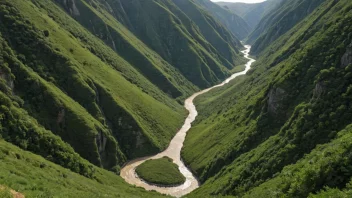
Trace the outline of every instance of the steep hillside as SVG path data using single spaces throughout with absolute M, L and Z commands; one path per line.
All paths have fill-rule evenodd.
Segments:
M 192 13 L 197 18 L 207 15 L 209 19 L 213 23 L 194 20 L 193 21 L 170 0 L 165 1 L 157 0 L 150 1 L 124 0 L 114 1 L 113 0 L 101 2 L 100 6 L 109 12 L 150 47 L 163 57 L 166 61 L 175 67 L 190 81 L 201 88 L 209 87 L 223 79 L 229 75 L 229 71 L 236 65 L 243 64 L 244 60 L 240 55 L 239 50 L 243 47 L 238 40 L 230 35 L 230 33 L 208 15 L 204 12 Z M 194 4 L 189 4 L 189 9 L 197 9 Z M 213 33 L 204 30 L 213 30 Z M 210 36 L 209 34 L 215 35 L 215 37 Z M 188 0 L 184 2 L 190 3 Z M 83 20 L 86 17 L 82 16 Z
M 41 157 L 28 152 L 26 152 L 14 146 L 7 142 L 0 140 L 0 182 L 2 187 L 9 187 L 21 193 L 26 197 L 43 197 L 47 198 L 52 197 L 73 197 L 77 198 L 98 197 L 129 197 L 133 198 L 142 197 L 167 197 L 154 192 L 149 192 L 142 189 L 127 185 L 122 179 L 113 173 L 100 168 L 94 167 L 94 179 L 89 179 L 85 177 L 67 170 L 56 164 L 52 163 Z M 0 192 L 0 198 L 4 195 Z
M 345 198 L 351 191 L 351 132 L 351 82 L 352 60 L 351 56 L 352 36 L 352 2 L 347 0 L 333 1 L 326 0 L 310 15 L 264 50 L 248 75 L 225 87 L 206 94 L 196 99 L 199 116 L 186 138 L 182 154 L 184 160 L 204 184 L 198 189 L 189 195 L 189 197 L 202 197 L 220 195 L 232 195 L 250 197 L 281 197 L 285 195 L 289 197 L 325 196 L 335 194 Z M 290 0 L 286 2 L 294 3 L 294 0 Z
M 213 18 L 209 12 L 207 12 L 193 2 L 189 1 L 173 1 L 180 9 L 183 12 L 193 21 L 198 25 L 200 31 L 204 36 L 204 38 L 208 40 L 215 49 L 223 54 L 223 58 L 224 57 L 232 63 L 236 63 L 236 60 L 236 59 L 241 60 L 243 64 L 246 61 L 242 59 L 242 54 L 238 51 L 243 48 L 241 42 L 224 26 L 218 22 L 215 18 Z
M 184 97 L 196 89 L 184 76 L 180 74 L 178 70 L 169 64 L 158 54 L 141 41 L 124 26 L 115 19 L 113 15 L 110 15 L 108 11 L 103 9 L 104 8 L 98 0 L 89 1 L 81 0 L 51 0 L 61 7 L 71 16 L 68 16 L 59 9 L 61 11 L 57 11 L 57 7 L 49 6 L 49 2 L 43 10 L 48 11 L 48 15 L 72 34 L 83 42 L 89 43 L 90 48 L 95 48 L 98 42 L 90 41 L 99 39 L 100 46 L 102 40 L 105 44 L 104 51 L 108 50 L 111 54 L 115 52 L 137 70 L 141 74 L 163 91 L 174 98 Z M 108 55 L 103 56 L 100 51 L 101 47 L 98 49 L 89 50 L 94 54 L 98 54 L 108 60 L 110 65 L 115 63 Z M 82 28 L 83 27 L 90 32 L 81 33 L 78 28 L 73 24 L 78 24 Z M 139 77 L 131 77 L 135 80 L 140 79 Z M 95 38 L 89 39 L 93 36 Z
M 301 21 L 320 5 L 325 0 L 297 0 L 293 1 L 284 1 L 275 9 L 264 17 L 263 18 L 253 32 L 248 36 L 247 43 L 253 44 L 252 47 L 252 54 L 258 54 L 264 50 L 271 43 L 284 34 Z
M 250 26 L 245 22 L 242 18 L 228 10 L 214 3 L 209 0 L 190 0 L 202 8 L 210 13 L 218 20 L 224 25 L 240 40 L 242 40 L 247 37 L 251 30 Z M 179 0 L 182 1 L 188 1 L 186 0 Z
M 251 3 L 241 3 L 221 2 L 217 2 L 217 4 L 227 9 L 236 14 L 244 19 L 251 28 L 252 29 L 254 29 L 263 17 L 264 16 L 276 8 L 282 1 L 283 0 L 269 0 L 259 3 L 249 4 Z
M 20 106 L 38 121 L 40 125 L 58 135 L 73 146 L 76 152 L 94 164 L 108 168 L 124 163 L 126 157 L 131 158 L 152 153 L 165 148 L 176 130 L 181 123 L 184 115 L 181 106 L 151 83 L 120 57 L 102 44 L 100 40 L 90 34 L 81 26 L 68 16 L 53 2 L 37 0 L 39 1 L 5 1 L 1 3 L 1 30 L 3 51 L 2 58 L 6 67 L 11 68 L 7 74 L 14 77 L 12 92 L 24 101 Z
M 226 78 L 235 67 L 244 63 L 244 59 L 240 55 L 241 43 L 222 25 L 209 14 L 192 3 L 192 9 L 197 10 L 196 15 L 187 14 L 171 1 L 77 0 L 2 0 L 0 6 L 0 148 L 4 148 L 5 157 L 0 153 L 1 162 L 0 186 L 4 185 L 30 196 L 50 197 L 54 196 L 71 197 L 75 194 L 84 197 L 140 197 L 156 195 L 127 185 L 119 176 L 120 167 L 128 161 L 135 158 L 154 154 L 165 149 L 183 122 L 186 113 L 181 104 L 185 98 L 201 88 L 210 86 Z M 41 175 L 42 183 L 34 180 L 33 174 Z M 67 191 L 60 194 L 58 189 L 69 186 Z M 133 13 L 141 11 L 142 19 Z M 28 166 L 21 165 L 25 159 L 29 162 Z M 14 155 L 8 153 L 9 149 L 16 151 Z M 59 187 L 51 189 L 55 182 Z M 47 164 L 51 169 L 45 170 Z M 124 6 L 121 11 L 118 6 Z M 141 9 L 146 9 L 145 14 Z M 62 177 L 60 172 L 65 172 Z

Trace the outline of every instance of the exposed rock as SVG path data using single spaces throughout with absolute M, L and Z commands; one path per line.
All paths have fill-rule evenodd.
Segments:
M 280 88 L 273 88 L 269 91 L 268 98 L 268 109 L 269 113 L 274 114 L 276 115 L 280 113 L 280 111 L 282 108 L 282 103 L 284 100 L 287 94 L 286 94 L 285 90 L 284 90 Z
M 325 87 L 324 89 L 324 84 L 322 82 L 318 82 L 315 87 L 313 91 L 313 98 L 317 99 L 321 97 L 320 96 L 323 94 Z
M 99 131 L 96 138 L 96 145 L 97 143 L 99 153 L 102 154 L 106 149 L 106 147 L 107 139 L 102 131 Z
M 57 119 L 57 124 L 59 124 L 64 123 L 65 113 L 65 109 L 63 108 L 61 108 L 58 114 Z
M 78 16 L 80 15 L 80 13 L 75 3 L 75 0 L 63 0 L 64 5 L 65 5 L 67 10 L 69 11 L 71 15 Z
M 143 134 L 139 131 L 137 131 L 133 133 L 137 134 L 136 135 L 136 148 L 141 148 L 145 142 L 145 140 Z
M 11 90 L 15 89 L 14 88 L 14 82 L 10 75 L 4 72 L 0 69 L 0 78 L 5 80 L 6 83 L 8 87 L 10 87 Z
M 341 67 L 343 67 L 343 68 L 349 65 L 350 64 L 352 64 L 352 41 L 347 48 L 345 54 L 342 56 L 341 61 Z

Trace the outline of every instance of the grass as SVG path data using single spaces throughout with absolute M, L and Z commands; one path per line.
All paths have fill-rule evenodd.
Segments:
M 13 196 L 9 188 L 2 186 L 0 186 L 0 197 L 3 198 L 13 198 Z
M 147 182 L 150 183 L 163 186 L 174 186 L 179 185 L 184 183 L 186 179 L 185 178 L 180 172 L 177 165 L 173 163 L 172 159 L 171 159 L 167 157 L 163 157 L 163 158 L 152 160 L 148 160 L 140 165 L 136 168 L 136 172 L 140 178 L 141 178 Z
M 95 143 L 95 137 L 100 131 L 110 140 L 108 150 L 111 154 L 121 149 L 128 158 L 132 158 L 153 153 L 166 147 L 183 120 L 184 112 L 181 105 L 160 90 L 140 74 L 130 65 L 109 48 L 104 48 L 101 41 L 91 35 L 81 26 L 71 18 L 64 19 L 65 13 L 52 1 L 37 1 L 10 1 L 6 2 L 7 6 L 1 8 L 5 16 L 9 9 L 13 14 L 5 21 L 18 24 L 10 30 L 5 25 L 2 29 L 4 39 L 13 44 L 11 47 L 14 54 L 23 54 L 28 58 L 20 60 L 24 68 L 19 73 L 17 68 L 13 71 L 15 76 L 22 75 L 33 79 L 32 83 L 38 82 L 42 90 L 48 90 L 46 95 L 36 102 L 37 98 L 33 94 L 36 90 L 25 86 L 18 86 L 17 90 L 19 95 L 28 102 L 27 111 L 42 124 L 52 131 L 59 134 L 65 141 L 70 143 L 78 153 L 99 166 L 98 152 Z M 63 131 L 55 124 L 59 107 L 67 110 L 67 121 Z M 93 44 L 101 49 L 99 56 L 89 49 Z M 71 32 L 75 33 L 84 32 L 84 38 L 73 37 Z M 43 30 L 51 29 L 49 37 L 43 38 Z M 78 140 L 83 137 L 88 137 L 90 141 L 83 141 L 83 146 Z M 15 82 L 19 85 L 27 79 L 22 77 Z M 131 78 L 139 80 L 136 84 L 129 82 Z M 110 62 L 100 56 L 111 57 Z M 21 47 L 24 39 L 26 44 L 26 48 Z M 71 25 L 62 25 L 63 21 L 67 22 Z M 55 10 L 49 15 L 47 10 Z M 137 135 L 141 142 L 137 145 Z M 32 23 L 22 23 L 22 21 L 31 21 Z M 35 108 L 38 104 L 42 108 Z M 119 164 L 124 162 L 121 158 Z M 21 33 L 17 28 L 22 28 Z M 126 68 L 120 73 L 121 68 Z M 116 141 L 120 144 L 117 148 Z M 112 125 L 106 125 L 110 121 Z M 143 87 L 138 86 L 143 83 Z
M 290 164 L 298 164 L 298 160 L 303 160 L 302 164 L 309 163 L 303 156 L 312 152 L 317 145 L 324 144 L 325 148 L 332 146 L 327 143 L 335 140 L 337 132 L 345 128 L 351 121 L 346 119 L 346 113 L 351 114 L 350 93 L 349 88 L 351 81 L 350 75 L 351 65 L 343 69 L 340 64 L 341 57 L 346 51 L 347 45 L 351 43 L 351 26 L 345 26 L 352 21 L 351 2 L 346 0 L 340 1 L 326 1 L 312 14 L 269 46 L 254 64 L 248 74 L 221 88 L 215 89 L 195 99 L 199 116 L 188 133 L 182 151 L 182 157 L 204 184 L 188 196 L 195 197 L 214 195 L 233 195 L 241 197 L 253 189 L 255 195 L 261 195 L 261 190 L 268 189 L 268 193 L 277 192 L 276 190 L 270 191 L 270 181 L 280 174 L 282 170 Z M 307 171 L 297 174 L 296 178 L 299 182 L 292 186 L 290 191 L 284 186 L 282 190 L 284 194 L 294 194 L 298 197 L 306 197 L 309 193 L 313 193 L 323 190 L 324 185 L 341 190 L 347 185 L 351 177 L 349 169 L 344 177 L 342 173 L 336 173 L 328 168 L 324 168 L 331 174 L 329 179 L 318 177 L 319 173 Z M 318 99 L 314 98 L 315 86 L 324 83 L 324 92 Z M 270 106 L 271 102 L 269 98 L 280 98 L 275 103 L 280 107 L 278 111 L 273 112 Z M 282 89 L 286 92 L 281 96 L 273 96 L 269 93 L 278 88 Z M 341 159 L 336 159 L 336 166 L 344 167 L 345 161 Z M 317 178 L 310 182 L 298 180 L 298 178 Z M 262 188 L 255 188 L 267 180 L 267 185 Z M 323 166 L 326 161 L 317 162 L 317 166 Z M 333 179 L 336 175 L 342 175 L 337 180 Z M 334 158 L 340 155 L 334 153 Z
M 43 158 L 26 151 L 24 151 L 0 139 L 0 184 L 8 187 L 20 193 L 24 194 L 26 198 L 33 198 L 40 197 L 51 198 L 55 197 L 59 198 L 72 197 L 72 198 L 101 197 L 165 197 L 158 193 L 145 191 L 144 189 L 131 186 L 123 181 L 123 179 L 113 173 L 100 168 L 96 167 L 95 179 L 90 179 L 82 176 L 60 166 L 50 162 Z M 3 197 L 1 193 L 3 192 L 7 193 L 7 191 L 0 191 L 0 197 Z
M 244 63 L 243 65 L 239 65 L 234 67 L 231 71 L 231 73 L 235 73 L 240 72 L 245 70 L 246 65 Z

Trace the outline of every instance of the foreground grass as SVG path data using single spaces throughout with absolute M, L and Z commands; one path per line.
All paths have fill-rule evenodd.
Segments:
M 0 197 L 3 198 L 12 198 L 13 196 L 10 191 L 10 190 L 4 187 L 0 187 Z
M 162 197 L 162 195 L 154 192 L 148 192 L 141 188 L 132 187 L 126 183 L 118 176 L 113 173 L 96 167 L 95 179 L 89 179 L 78 174 L 72 172 L 55 164 L 50 162 L 39 156 L 23 150 L 0 139 L 0 184 L 10 188 L 25 195 L 26 198 L 37 197 L 43 197 L 47 198 L 54 197 L 73 197 L 77 198 L 96 197 Z M 0 197 L 8 195 L 8 191 L 0 191 Z
M 173 163 L 172 159 L 171 159 L 167 157 L 164 157 L 159 159 L 153 160 L 148 160 L 137 167 L 136 171 L 139 177 L 140 177 L 144 180 L 150 183 L 161 185 L 169 186 L 174 185 L 179 185 L 184 183 L 185 181 L 185 177 L 179 172 L 178 167 L 177 165 Z

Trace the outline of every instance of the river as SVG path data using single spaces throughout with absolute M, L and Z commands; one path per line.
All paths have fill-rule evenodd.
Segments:
M 245 66 L 245 70 L 234 74 L 230 77 L 220 84 L 214 86 L 201 91 L 194 94 L 185 100 L 184 107 L 190 112 L 184 123 L 181 129 L 177 132 L 175 136 L 171 141 L 168 148 L 162 152 L 156 155 L 148 157 L 139 158 L 131 161 L 126 164 L 121 170 L 120 174 L 123 179 L 130 184 L 142 187 L 148 190 L 154 190 L 163 194 L 166 194 L 177 197 L 180 197 L 189 193 L 199 187 L 199 183 L 197 179 L 185 165 L 182 161 L 180 155 L 186 135 L 187 131 L 191 128 L 191 124 L 195 119 L 198 113 L 194 104 L 193 101 L 196 97 L 209 91 L 217 87 L 221 87 L 237 77 L 246 74 L 255 60 L 249 57 L 249 54 L 251 46 L 245 45 L 246 50 L 242 51 L 244 57 L 248 59 L 248 61 Z M 157 159 L 162 157 L 166 156 L 174 160 L 174 161 L 179 167 L 180 172 L 186 177 L 185 183 L 179 186 L 173 187 L 161 187 L 149 184 L 143 181 L 139 178 L 135 172 L 136 167 L 141 164 L 147 160 L 152 159 Z

